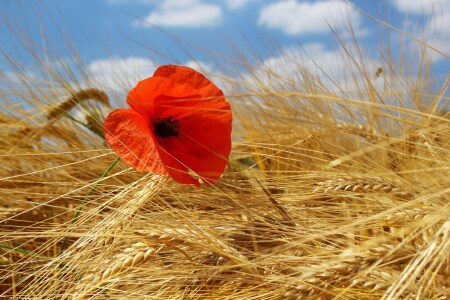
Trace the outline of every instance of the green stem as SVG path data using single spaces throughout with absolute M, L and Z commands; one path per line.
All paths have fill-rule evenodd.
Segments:
M 98 132 L 93 130 L 89 125 L 82 122 L 78 120 L 69 114 L 67 112 L 64 116 L 76 123 L 84 127 L 94 133 L 98 135 L 103 138 L 105 136 Z
M 4 244 L 0 244 L 0 248 L 6 249 L 11 251 L 13 252 L 25 254 L 30 255 L 34 257 L 43 259 L 48 260 L 54 259 L 52 257 L 44 256 L 38 254 L 32 251 L 27 250 L 17 247 L 12 247 Z M 62 263 L 60 263 L 60 267 L 66 267 L 66 264 Z
M 67 114 L 64 114 L 64 116 L 76 123 L 81 125 L 87 128 L 88 128 L 88 125 L 76 119 L 69 114 L 65 113 Z
M 40 255 L 34 252 L 19 248 L 20 247 L 12 247 L 7 245 L 1 244 L 0 243 L 0 248 L 1 248 L 13 251 L 14 252 L 30 255 L 34 257 L 40 258 L 48 260 L 52 259 L 49 257 Z
M 92 187 L 89 191 L 85 198 L 83 200 L 81 204 L 78 208 L 70 223 L 70 224 L 74 224 L 82 210 L 87 202 L 88 198 L 93 194 L 99 184 L 119 161 L 121 157 L 117 157 L 110 165 L 102 174 L 99 179 Z M 65 237 L 62 243 L 61 248 L 60 255 L 64 252 L 68 239 L 69 238 Z

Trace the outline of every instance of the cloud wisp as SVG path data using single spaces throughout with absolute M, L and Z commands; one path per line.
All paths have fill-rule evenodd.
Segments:
M 214 4 L 205 3 L 198 0 L 185 0 L 181 1 L 177 0 L 165 0 L 151 12 L 142 20 L 137 21 L 135 24 L 139 26 L 149 27 L 154 25 L 158 26 L 167 27 L 194 28 L 209 27 L 213 27 L 221 24 L 223 12 L 221 6 Z
M 226 0 L 226 3 L 228 8 L 233 10 L 236 9 L 241 9 L 245 7 L 251 3 L 254 2 L 259 1 L 257 0 Z
M 116 57 L 94 60 L 88 66 L 88 70 L 91 75 L 90 79 L 95 86 L 106 90 L 112 90 L 118 92 L 122 92 L 131 88 L 139 81 L 152 75 L 158 65 L 153 61 L 147 58 L 132 56 L 125 58 L 120 58 Z
M 330 31 L 330 26 L 338 30 L 343 29 L 351 23 L 354 29 L 358 30 L 362 23 L 361 16 L 348 5 L 345 1 L 339 0 L 331 0 L 315 2 L 299 2 L 295 0 L 288 0 L 269 4 L 263 7 L 259 15 L 258 24 L 272 29 L 276 29 L 290 35 L 299 35 L 325 33 Z
M 425 21 L 423 24 L 423 32 L 422 36 L 426 37 L 426 43 L 444 53 L 450 56 L 450 31 L 447 29 L 450 28 L 450 0 L 418 0 L 414 1 L 402 0 L 396 0 L 391 3 L 399 12 L 408 16 L 417 17 L 421 18 L 425 16 Z M 439 61 L 445 57 L 435 52 L 430 52 L 432 61 Z M 406 22 L 411 23 L 408 19 Z
M 307 85 L 313 79 L 321 82 L 323 86 L 331 91 L 339 92 L 343 90 L 348 91 L 358 91 L 364 84 L 364 78 L 355 64 L 342 49 L 327 49 L 325 45 L 320 43 L 305 44 L 304 47 L 290 47 L 284 48 L 280 54 L 267 58 L 262 61 L 260 65 L 255 67 L 252 74 L 246 75 L 244 79 L 248 82 L 264 86 L 270 86 L 274 88 L 281 87 L 285 88 L 294 87 L 298 89 L 305 81 Z M 373 84 L 377 90 L 383 90 L 382 81 L 384 80 L 372 78 L 376 70 L 381 64 L 381 62 L 365 57 L 365 64 L 370 78 L 373 79 Z M 355 82 L 356 78 L 360 79 Z
M 108 91 L 121 92 L 125 92 L 133 87 L 140 81 L 153 75 L 159 64 L 152 60 L 144 57 L 133 56 L 121 58 L 117 57 L 105 58 L 94 60 L 86 67 L 90 75 L 90 81 L 94 86 Z M 201 72 L 210 72 L 213 70 L 213 66 L 207 63 L 200 61 L 189 60 L 183 64 Z
M 413 15 L 421 14 L 430 15 L 437 12 L 442 11 L 448 10 L 450 5 L 450 0 L 416 0 L 412 1 L 408 0 L 394 0 L 392 3 L 400 12 L 408 14 L 415 14 Z

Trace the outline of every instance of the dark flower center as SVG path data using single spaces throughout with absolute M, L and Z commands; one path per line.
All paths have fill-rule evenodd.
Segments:
M 175 136 L 177 137 L 179 133 L 181 128 L 180 123 L 177 119 L 173 119 L 173 116 L 169 116 L 168 118 L 163 118 L 159 117 L 157 121 L 154 125 L 155 131 L 155 135 L 161 138 L 172 138 L 170 137 Z

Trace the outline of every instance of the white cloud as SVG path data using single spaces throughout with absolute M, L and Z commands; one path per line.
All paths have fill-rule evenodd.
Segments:
M 396 0 L 391 3 L 396 7 L 399 12 L 409 15 L 422 17 L 423 16 L 429 17 L 424 23 L 422 36 L 425 36 L 425 42 L 431 46 L 448 55 L 450 55 L 450 31 L 447 29 L 450 28 L 450 0 L 417 0 L 413 1 L 403 0 Z M 431 57 L 434 62 L 444 58 L 443 56 L 431 50 L 430 51 Z M 417 30 L 413 20 L 407 20 L 408 23 L 413 25 L 412 30 Z M 412 35 L 418 35 L 415 31 Z
M 258 23 L 274 29 L 278 29 L 288 34 L 293 35 L 315 33 L 321 33 L 330 31 L 329 24 L 336 30 L 343 29 L 350 24 L 356 29 L 361 25 L 361 15 L 353 9 L 343 0 L 332 0 L 313 2 L 299 2 L 295 0 L 288 0 L 269 4 L 263 7 L 260 13 Z
M 96 87 L 110 91 L 121 92 L 126 92 L 135 86 L 138 82 L 151 76 L 159 66 L 152 60 L 142 57 L 130 56 L 132 57 L 120 58 L 116 57 L 94 60 L 89 64 L 87 69 L 91 76 L 90 79 L 91 83 Z M 190 60 L 182 64 L 203 73 L 208 73 L 213 71 L 213 66 L 204 62 L 196 60 Z
M 143 20 L 137 22 L 137 25 L 144 26 L 150 26 L 155 25 L 173 27 L 195 27 L 214 26 L 220 24 L 222 17 L 222 9 L 219 5 L 203 3 L 199 0 L 165 0 Z
M 423 14 L 430 15 L 434 13 L 438 13 L 442 11 L 448 10 L 450 5 L 450 0 L 412 0 L 414 1 L 408 0 L 394 0 L 392 3 L 400 12 L 414 14 Z
M 19 71 L 0 70 L 0 85 L 8 86 L 12 87 L 13 86 L 20 86 L 26 85 L 27 83 L 32 82 L 35 86 L 47 84 L 48 77 L 41 73 L 37 70 L 24 70 L 22 69 Z
M 430 31 L 436 33 L 436 39 L 430 43 L 439 50 L 450 56 L 450 10 L 446 10 L 445 13 L 438 16 L 437 15 L 433 16 Z M 443 56 L 436 54 L 432 55 L 433 60 L 438 60 L 443 58 Z
M 349 93 L 354 92 L 358 89 L 358 84 L 363 87 L 365 78 L 359 71 L 357 67 L 344 51 L 340 49 L 327 49 L 323 44 L 315 43 L 304 45 L 303 49 L 299 47 L 286 48 L 278 55 L 266 59 L 258 66 L 253 70 L 252 74 L 248 74 L 243 78 L 247 82 L 267 87 L 276 88 L 282 87 L 284 89 L 294 88 L 296 90 L 306 91 L 308 86 L 311 87 L 311 80 L 314 78 L 321 81 L 324 87 L 330 90 L 338 92 L 342 90 Z M 377 68 L 381 66 L 381 62 L 368 58 L 364 58 L 365 62 L 365 66 L 366 78 L 370 78 L 372 83 L 377 90 L 383 90 L 383 78 L 373 78 Z M 306 88 L 302 88 L 302 84 L 306 84 Z M 358 58 L 355 54 L 353 57 Z
M 246 6 L 252 2 L 258 1 L 256 0 L 226 0 L 226 1 L 228 8 L 233 9 L 240 9 Z
M 229 87 L 230 93 L 240 93 L 239 85 L 243 86 L 246 91 L 253 91 L 260 92 L 266 90 L 277 90 L 307 93 L 326 94 L 330 91 L 339 95 L 361 99 L 368 99 L 370 95 L 362 96 L 368 93 L 372 94 L 371 86 L 383 97 L 384 102 L 398 106 L 400 101 L 408 101 L 403 98 L 399 98 L 385 91 L 396 91 L 405 92 L 413 86 L 417 87 L 422 81 L 415 76 L 409 77 L 408 75 L 390 72 L 381 59 L 364 56 L 360 58 L 356 50 L 349 54 L 341 48 L 335 49 L 328 49 L 324 44 L 314 43 L 299 47 L 285 48 L 279 55 L 266 59 L 260 64 L 251 69 L 250 73 L 245 74 Z M 379 76 L 375 76 L 378 68 L 382 68 L 382 72 Z M 355 63 L 361 66 L 363 74 Z
M 93 60 L 88 66 L 88 70 L 91 74 L 91 81 L 95 84 L 93 85 L 102 89 L 118 91 L 119 92 L 126 92 L 137 84 L 137 82 L 151 76 L 158 66 L 150 59 L 139 57 L 133 57 L 121 58 L 113 57 L 113 58 Z
M 196 60 L 189 60 L 189 61 L 184 64 L 184 65 L 193 69 L 199 72 L 203 73 L 207 73 L 212 72 L 213 68 L 213 66 L 207 63 Z
M 300 48 L 286 48 L 280 55 L 266 59 L 263 63 L 264 68 L 282 76 L 287 79 L 292 79 L 301 82 L 303 75 L 299 70 L 307 70 L 311 74 L 327 81 L 325 74 L 337 81 L 338 80 L 344 82 L 349 75 L 349 69 L 342 58 L 342 53 L 337 50 L 328 50 L 321 44 L 310 44 L 304 47 L 304 51 Z

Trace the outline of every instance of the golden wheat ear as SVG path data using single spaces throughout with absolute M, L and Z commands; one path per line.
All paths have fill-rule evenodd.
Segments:
M 109 107 L 110 103 L 109 99 L 107 95 L 104 91 L 98 89 L 93 88 L 87 89 L 80 90 L 74 93 L 65 101 L 52 108 L 47 114 L 47 119 L 49 120 L 58 119 L 65 114 L 67 114 L 70 110 L 78 105 L 82 102 L 88 100 L 94 100 L 104 105 Z

